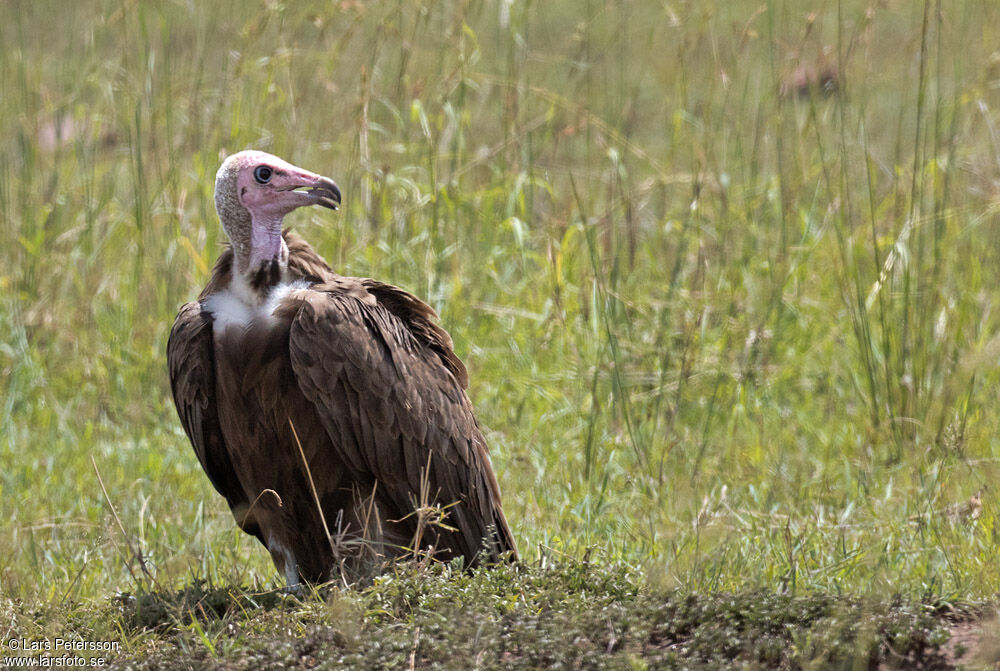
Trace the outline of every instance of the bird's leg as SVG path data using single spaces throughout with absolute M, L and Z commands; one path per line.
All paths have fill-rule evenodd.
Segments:
M 297 566 L 297 561 L 292 551 L 287 545 L 276 538 L 273 534 L 269 533 L 267 547 L 277 568 L 284 573 L 287 587 L 291 589 L 301 584 Z

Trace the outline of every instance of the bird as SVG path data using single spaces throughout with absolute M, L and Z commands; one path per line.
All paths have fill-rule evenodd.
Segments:
M 217 213 L 228 240 L 198 298 L 181 306 L 168 337 L 167 358 L 172 394 L 181 423 L 211 484 L 226 500 L 238 526 L 264 545 L 289 588 L 339 580 L 349 584 L 375 576 L 403 557 L 447 561 L 461 557 L 464 568 L 518 558 L 516 544 L 502 508 L 500 490 L 483 434 L 466 391 L 469 375 L 433 309 L 408 291 L 377 280 L 337 275 L 301 236 L 283 227 L 284 216 L 300 207 L 315 205 L 337 211 L 342 200 L 336 182 L 261 151 L 247 150 L 227 156 L 216 174 L 214 199 Z

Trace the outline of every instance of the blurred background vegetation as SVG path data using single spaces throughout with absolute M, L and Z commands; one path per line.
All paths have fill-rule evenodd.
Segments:
M 553 2 L 452 0 L 439 2 L 14 2 L 0 5 L 0 590 L 27 599 L 99 598 L 131 586 L 129 551 L 98 484 L 93 458 L 125 527 L 149 559 L 159 583 L 279 584 L 265 551 L 241 532 L 199 468 L 170 401 L 163 349 L 177 307 L 196 295 L 224 241 L 212 204 L 213 175 L 224 155 L 246 148 L 264 149 L 338 181 L 345 196 L 341 213 L 299 212 L 288 219 L 342 274 L 378 277 L 420 294 L 439 311 L 472 375 L 470 393 L 490 442 L 507 512 L 524 555 L 599 553 L 642 565 L 651 581 L 698 590 L 749 588 L 977 598 L 999 589 L 997 474 L 1000 470 L 1000 313 L 1000 169 L 1000 6 L 984 0 Z

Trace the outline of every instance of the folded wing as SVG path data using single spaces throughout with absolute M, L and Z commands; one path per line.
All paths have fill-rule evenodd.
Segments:
M 491 465 L 485 442 L 463 388 L 467 381 L 465 369 L 453 352 L 448 334 L 432 322 L 433 310 L 405 291 L 377 282 L 336 276 L 300 294 L 289 334 L 289 351 L 293 370 L 303 395 L 313 403 L 335 450 L 356 476 L 375 479 L 387 515 L 415 521 L 414 510 L 421 505 L 439 505 L 449 511 L 445 525 L 429 529 L 423 540 L 445 556 L 464 555 L 472 564 L 517 551 L 501 507 L 499 487 Z

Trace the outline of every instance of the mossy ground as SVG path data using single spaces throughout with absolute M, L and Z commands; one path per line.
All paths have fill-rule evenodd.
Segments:
M 280 591 L 257 592 L 234 586 L 190 585 L 182 590 L 118 595 L 90 614 L 103 620 L 103 633 L 130 641 L 124 651 L 111 659 L 113 668 L 157 669 L 210 668 L 244 669 L 311 668 L 403 669 L 656 669 L 851 669 L 888 668 L 953 669 L 956 662 L 975 662 L 973 651 L 946 649 L 954 623 L 974 616 L 939 603 L 870 600 L 823 595 L 793 596 L 764 591 L 698 594 L 648 584 L 640 571 L 619 563 L 578 561 L 544 566 L 500 566 L 470 574 L 452 566 L 403 564 L 361 590 L 325 587 L 296 596 Z M 68 604 L 45 613 L 45 620 L 64 618 L 63 627 L 83 637 L 95 636 L 93 622 L 79 622 L 76 606 Z M 31 632 L 33 615 L 22 607 L 12 609 L 15 625 Z

